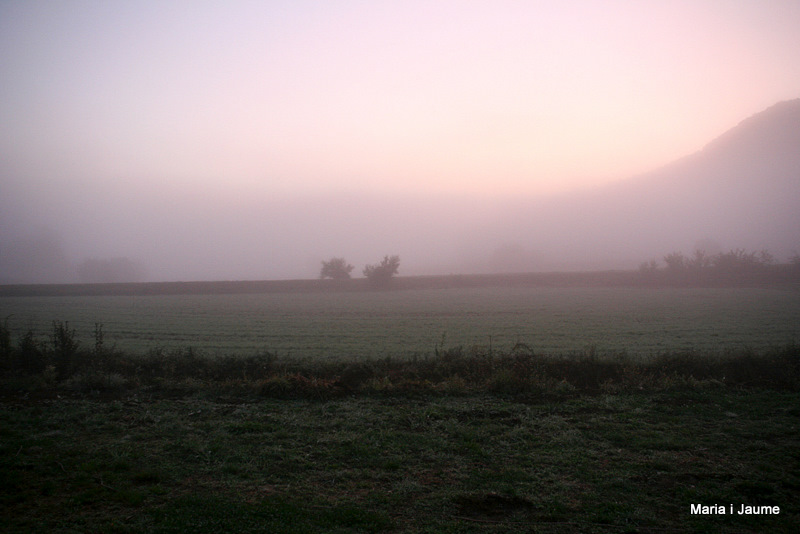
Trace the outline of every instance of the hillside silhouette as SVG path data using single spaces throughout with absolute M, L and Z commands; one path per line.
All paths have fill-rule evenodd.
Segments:
M 713 248 L 712 252 L 737 248 L 752 250 L 769 249 L 780 262 L 800 249 L 800 99 L 779 103 L 743 121 L 706 145 L 702 150 L 651 172 L 596 189 L 519 203 L 507 210 L 507 215 L 492 231 L 499 235 L 517 230 L 517 243 L 538 255 L 538 261 L 523 267 L 534 270 L 613 268 L 633 268 L 632 259 L 661 258 L 664 254 L 677 250 L 690 252 L 698 246 Z

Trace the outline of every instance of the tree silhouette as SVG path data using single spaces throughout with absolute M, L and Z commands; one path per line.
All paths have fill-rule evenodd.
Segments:
M 378 264 L 368 265 L 364 268 L 363 272 L 364 276 L 377 285 L 387 285 L 395 274 L 397 274 L 399 268 L 400 260 L 399 256 L 394 255 L 392 256 L 385 256 L 383 260 Z
M 344 258 L 332 258 L 328 261 L 322 261 L 322 267 L 320 273 L 320 279 L 329 278 L 338 280 L 345 279 L 350 279 L 350 273 L 354 267 L 348 264 Z

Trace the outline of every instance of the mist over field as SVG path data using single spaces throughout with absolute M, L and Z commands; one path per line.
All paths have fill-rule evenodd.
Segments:
M 526 195 L 516 198 L 500 195 L 383 193 L 364 191 L 293 194 L 238 194 L 223 187 L 170 188 L 157 194 L 131 184 L 80 184 L 62 190 L 46 185 L 21 188 L 4 197 L 2 213 L 2 282 L 74 282 L 90 265 L 80 258 L 104 258 L 110 269 L 127 280 L 187 280 L 312 278 L 318 275 L 321 260 L 341 255 L 357 267 L 353 275 L 360 276 L 361 268 L 387 254 L 401 255 L 401 274 L 429 274 L 608 269 L 633 269 L 641 262 L 676 250 L 690 252 L 699 246 L 713 253 L 734 248 L 771 251 L 781 262 L 800 249 L 800 150 L 800 99 L 780 104 L 746 121 L 696 153 L 653 172 L 608 185 L 555 194 Z M 83 281 L 109 281 L 84 273 Z
M 0 284 L 133 281 L 297 279 L 318 277 L 321 260 L 342 256 L 355 267 L 353 275 L 387 255 L 400 255 L 400 275 L 630 269 L 674 251 L 768 250 L 781 262 L 800 251 L 800 79 L 795 2 L 749 3 L 723 8 L 710 1 L 690 5 L 569 2 L 558 8 L 501 3 L 494 7 L 417 3 L 383 8 L 347 2 L 323 9 L 303 2 L 259 7 L 236 3 L 227 9 L 201 3 L 193 9 L 159 2 L 117 7 L 67 3 L 47 9 L 9 1 L 0 8 L 0 78 L 6 81 L 0 89 Z

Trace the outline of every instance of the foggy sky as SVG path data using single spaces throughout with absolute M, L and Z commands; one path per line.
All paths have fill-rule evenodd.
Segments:
M 401 274 L 635 267 L 641 261 L 711 238 L 725 248 L 767 246 L 780 256 L 791 252 L 792 217 L 732 231 L 729 224 L 682 217 L 684 227 L 671 230 L 658 223 L 634 236 L 619 229 L 645 225 L 636 198 L 603 190 L 691 155 L 740 121 L 778 102 L 800 97 L 800 2 L 722 1 L 653 2 L 169 2 L 5 2 L 0 5 L 0 262 L 0 282 L 77 281 L 77 267 L 86 260 L 128 258 L 143 265 L 149 280 L 314 278 L 323 259 L 342 255 L 359 270 L 388 254 L 401 255 Z M 621 224 L 605 210 L 587 225 L 589 207 L 612 203 L 634 220 Z M 793 211 L 797 190 L 787 181 L 788 190 L 768 198 L 785 199 L 780 213 Z

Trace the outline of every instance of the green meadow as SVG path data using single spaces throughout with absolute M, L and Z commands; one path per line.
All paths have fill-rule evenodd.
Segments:
M 265 351 L 291 357 L 367 359 L 431 354 L 438 347 L 492 347 L 506 350 L 521 342 L 546 354 L 579 352 L 593 346 L 597 351 L 647 355 L 677 350 L 763 349 L 800 340 L 800 288 L 793 286 L 757 288 L 592 288 L 494 287 L 385 291 L 261 293 L 257 294 L 0 297 L 0 319 L 8 317 L 8 327 L 15 336 L 30 331 L 47 337 L 53 320 L 68 322 L 82 341 L 89 344 L 95 323 L 103 324 L 106 342 L 124 351 L 142 352 L 158 348 L 167 350 L 189 348 L 213 354 L 248 354 Z
M 800 526 L 800 366 L 798 290 L 790 288 L 464 288 L 423 290 L 204 295 L 2 297 L 3 323 L 0 338 L 0 503 L 6 532 L 210 533 L 215 532 L 336 533 L 606 532 L 796 532 Z

